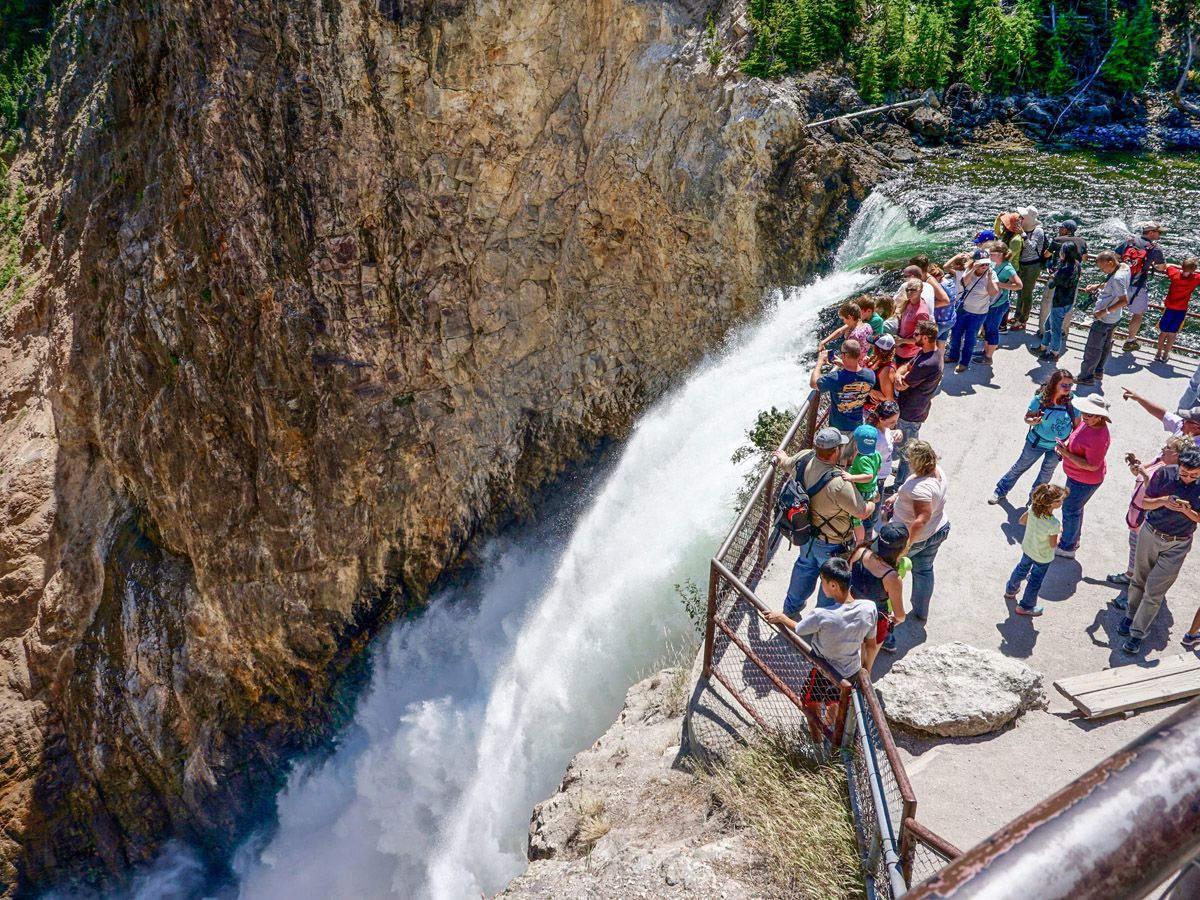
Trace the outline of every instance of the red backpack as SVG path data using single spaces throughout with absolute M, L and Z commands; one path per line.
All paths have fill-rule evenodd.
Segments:
M 1147 250 L 1138 247 L 1131 242 L 1124 251 L 1123 256 L 1123 260 L 1129 267 L 1132 276 L 1138 276 L 1143 273 L 1147 256 Z

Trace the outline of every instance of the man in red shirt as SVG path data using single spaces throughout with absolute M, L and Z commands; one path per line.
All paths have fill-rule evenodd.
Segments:
M 1193 293 L 1200 284 L 1200 274 L 1196 258 L 1188 257 L 1179 265 L 1157 265 L 1156 269 L 1170 280 L 1170 286 L 1164 302 L 1165 310 L 1159 322 L 1160 333 L 1155 358 L 1160 361 L 1166 361 L 1174 344 L 1177 334 L 1185 319 Z

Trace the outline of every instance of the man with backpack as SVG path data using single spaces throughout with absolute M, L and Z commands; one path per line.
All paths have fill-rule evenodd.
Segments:
M 1157 243 L 1164 230 L 1162 225 L 1156 222 L 1148 222 L 1141 225 L 1141 237 L 1132 236 L 1114 250 L 1130 269 L 1130 280 L 1129 310 L 1131 316 L 1126 340 L 1121 349 L 1127 353 L 1140 347 L 1137 336 L 1149 302 L 1148 289 L 1150 273 L 1157 267 L 1165 265 L 1165 256 Z
M 818 584 L 821 567 L 829 559 L 843 554 L 851 545 L 854 526 L 852 519 L 866 520 L 874 513 L 875 503 L 865 500 L 853 483 L 843 480 L 844 470 L 838 462 L 848 438 L 835 428 L 825 427 L 814 436 L 812 451 L 803 451 L 790 457 L 776 450 L 774 462 L 782 471 L 795 471 L 795 513 L 791 516 L 789 537 L 800 545 L 800 551 L 794 565 L 784 606 L 784 614 L 793 617 L 804 607 Z M 832 602 L 823 589 L 818 592 L 818 607 L 830 607 Z

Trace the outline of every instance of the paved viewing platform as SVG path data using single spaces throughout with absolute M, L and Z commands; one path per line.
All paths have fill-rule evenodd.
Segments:
M 1028 712 L 999 732 L 975 738 L 920 738 L 895 729 L 894 734 L 919 802 L 919 818 L 924 825 L 960 847 L 969 848 L 1169 715 L 1185 701 L 1147 708 L 1130 715 L 1087 721 L 1051 686 L 1054 680 L 1115 666 L 1152 665 L 1159 658 L 1184 652 L 1179 643 L 1200 598 L 1196 591 L 1200 552 L 1191 555 L 1138 656 L 1124 655 L 1115 630 L 1121 616 L 1110 602 L 1121 590 L 1105 582 L 1105 575 L 1125 570 L 1128 549 L 1125 516 L 1134 482 L 1123 459 L 1129 451 L 1149 462 L 1169 435 L 1138 403 L 1120 399 L 1126 386 L 1173 410 L 1197 364 L 1189 357 L 1174 357 L 1170 363 L 1153 362 L 1153 341 L 1135 354 L 1115 353 L 1101 387 L 1080 386 L 1077 395 L 1100 394 L 1113 405 L 1107 478 L 1085 509 L 1082 541 L 1076 559 L 1055 558 L 1040 593 L 1046 614 L 1034 619 L 1017 616 L 1003 597 L 1005 581 L 1021 555 L 1019 518 L 1037 467 L 1025 474 L 1002 506 L 988 506 L 996 482 L 1018 458 L 1027 429 L 1022 418 L 1035 389 L 1056 367 L 1025 352 L 1026 335 L 1007 334 L 991 367 L 977 366 L 958 376 L 949 367 L 920 437 L 934 445 L 949 481 L 947 508 L 952 529 L 936 560 L 936 586 L 927 623 L 911 618 L 897 629 L 898 653 L 881 653 L 873 673 L 877 681 L 910 649 L 959 641 L 1022 661 L 1044 675 L 1049 709 Z M 769 607 L 780 610 L 796 551 L 782 545 L 754 592 Z M 747 715 L 715 685 L 700 697 L 709 729 L 724 711 L 734 728 L 747 726 Z M 1077 373 L 1087 329 L 1073 327 L 1061 367 Z M 906 609 L 912 581 L 905 579 Z M 1065 482 L 1060 466 L 1055 482 Z

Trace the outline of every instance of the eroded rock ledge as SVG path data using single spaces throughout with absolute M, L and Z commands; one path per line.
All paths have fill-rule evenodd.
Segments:
M 173 835 L 221 856 L 268 806 L 286 758 L 329 733 L 339 675 L 399 603 L 417 602 L 477 529 L 511 510 L 594 438 L 616 434 L 719 336 L 757 311 L 764 283 L 812 271 L 879 171 L 882 154 L 855 141 L 833 145 L 805 133 L 805 97 L 794 84 L 768 85 L 710 65 L 701 43 L 706 7 L 683 0 L 521 0 L 500 6 L 466 0 L 117 1 L 75 5 L 58 28 L 25 147 L 9 175 L 28 192 L 19 276 L 0 298 L 0 882 L 21 890 L 74 874 L 121 873 Z M 722 9 L 722 30 L 740 13 Z

